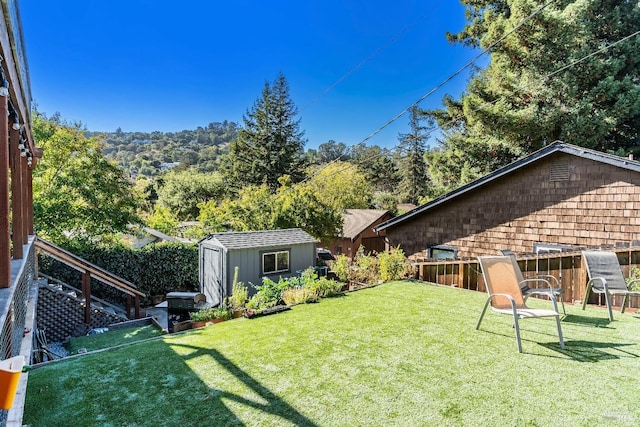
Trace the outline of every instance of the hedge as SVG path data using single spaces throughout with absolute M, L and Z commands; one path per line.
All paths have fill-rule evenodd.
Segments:
M 199 287 L 198 273 L 199 269 L 197 244 L 191 244 L 176 242 L 165 242 L 156 244 L 148 245 L 140 249 L 134 249 L 122 246 L 96 246 L 78 245 L 78 247 L 66 247 L 65 249 L 106 270 L 131 282 L 150 299 L 155 295 L 163 295 L 175 291 L 197 291 Z M 54 260 L 40 257 L 40 271 L 46 274 L 80 289 L 80 274 L 69 267 Z M 116 295 L 110 290 L 92 280 L 92 293 L 99 297 L 103 297 L 111 301 Z

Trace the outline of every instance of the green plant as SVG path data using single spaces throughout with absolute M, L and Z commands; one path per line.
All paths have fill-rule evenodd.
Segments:
M 400 247 L 396 247 L 388 251 L 382 252 L 377 255 L 379 265 L 380 279 L 385 282 L 402 278 L 404 274 L 406 263 L 404 252 Z
M 347 256 L 343 254 L 339 254 L 336 259 L 336 260 L 332 262 L 331 269 L 336 275 L 339 280 L 346 283 L 349 279 L 350 264 Z
M 313 302 L 317 302 L 319 298 L 315 290 L 307 287 L 300 287 L 296 288 L 291 288 L 284 291 L 282 298 L 284 302 L 288 305 L 306 303 Z
M 373 284 L 379 280 L 379 268 L 377 258 L 370 254 L 365 254 L 363 245 L 361 245 L 356 252 L 355 265 L 352 271 L 353 275 L 353 280 L 360 283 Z
M 333 280 L 328 279 L 325 277 L 320 277 L 308 286 L 310 289 L 314 290 L 317 295 L 322 298 L 327 297 L 333 296 L 337 294 L 341 291 L 343 287 L 343 283 Z
M 195 322 L 206 322 L 210 321 L 214 319 L 214 312 L 215 308 L 207 307 L 198 311 L 189 313 L 190 319 Z
M 227 298 L 227 305 L 230 309 L 234 310 L 238 310 L 242 308 L 245 304 L 248 298 L 248 289 L 243 282 L 238 282 L 238 276 L 239 268 L 237 265 L 234 270 L 234 274 L 232 288 L 232 292 L 231 296 Z
M 636 292 L 640 292 L 640 268 L 636 267 L 632 267 L 630 273 L 630 277 L 626 279 L 627 285 L 629 286 L 630 290 Z

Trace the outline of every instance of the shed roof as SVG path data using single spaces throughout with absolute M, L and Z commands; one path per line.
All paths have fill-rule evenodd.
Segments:
M 375 227 L 375 231 L 380 231 L 393 226 L 398 225 L 415 217 L 427 211 L 450 201 L 478 188 L 503 177 L 542 159 L 559 152 L 576 156 L 607 164 L 636 172 L 640 172 L 640 162 L 626 158 L 597 151 L 565 143 L 561 141 L 557 141 L 533 153 L 497 170 L 441 196 L 402 215 L 398 216 Z
M 287 229 L 245 232 L 228 232 L 214 233 L 202 239 L 200 243 L 207 241 L 212 241 L 227 249 L 238 249 L 263 248 L 313 243 L 319 242 L 315 238 L 299 228 Z
M 345 209 L 343 213 L 343 237 L 355 241 L 361 233 L 367 230 L 368 228 L 373 227 L 374 223 L 388 214 L 388 210 L 362 209 Z

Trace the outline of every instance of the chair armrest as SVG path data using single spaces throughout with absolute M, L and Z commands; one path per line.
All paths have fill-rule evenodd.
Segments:
M 544 289 L 545 293 L 548 289 L 548 292 L 553 293 L 553 288 L 551 284 L 548 280 L 541 278 L 532 278 L 530 279 L 526 279 L 520 282 L 519 284 L 522 289 L 522 284 L 528 285 L 530 283 L 540 283 L 544 284 L 544 288 L 532 287 L 534 288 L 529 288 L 536 292 L 539 288 L 540 290 Z
M 535 277 L 539 278 L 544 279 L 551 283 L 552 281 L 555 285 L 556 288 L 561 288 L 560 282 L 558 278 L 552 275 L 546 275 L 542 274 L 544 275 L 538 275 Z
M 596 282 L 600 282 L 601 286 L 605 290 L 603 291 L 608 292 L 608 285 L 606 279 L 602 277 L 593 277 L 595 278 L 591 278 L 587 283 L 587 286 L 591 285 L 593 287 Z M 598 290 L 597 292 L 602 292 L 602 290 Z

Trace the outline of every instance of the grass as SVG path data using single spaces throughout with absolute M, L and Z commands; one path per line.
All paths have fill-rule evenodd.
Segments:
M 490 425 L 523 426 L 569 425 L 574 426 L 637 426 L 640 422 L 640 408 L 637 397 L 637 371 L 640 366 L 640 315 L 615 313 L 615 322 L 608 322 L 606 310 L 567 306 L 568 315 L 563 325 L 567 349 L 559 350 L 553 319 L 530 319 L 521 321 L 524 354 L 518 354 L 509 316 L 487 313 L 480 332 L 473 329 L 485 297 L 479 293 L 410 282 L 396 282 L 307 305 L 297 305 L 293 310 L 256 319 L 241 319 L 100 353 L 93 354 L 35 369 L 29 375 L 24 423 L 36 426 L 69 425 L 140 426 L 176 425 L 319 426 L 371 426 L 408 425 L 479 426 Z M 529 299 L 531 306 L 550 307 L 548 302 Z
M 66 347 L 70 354 L 76 354 L 79 348 L 83 348 L 88 351 L 92 351 L 109 348 L 119 345 L 128 344 L 139 341 L 144 340 L 162 335 L 163 331 L 153 324 L 144 326 L 117 330 L 113 330 L 103 333 L 72 338 Z

